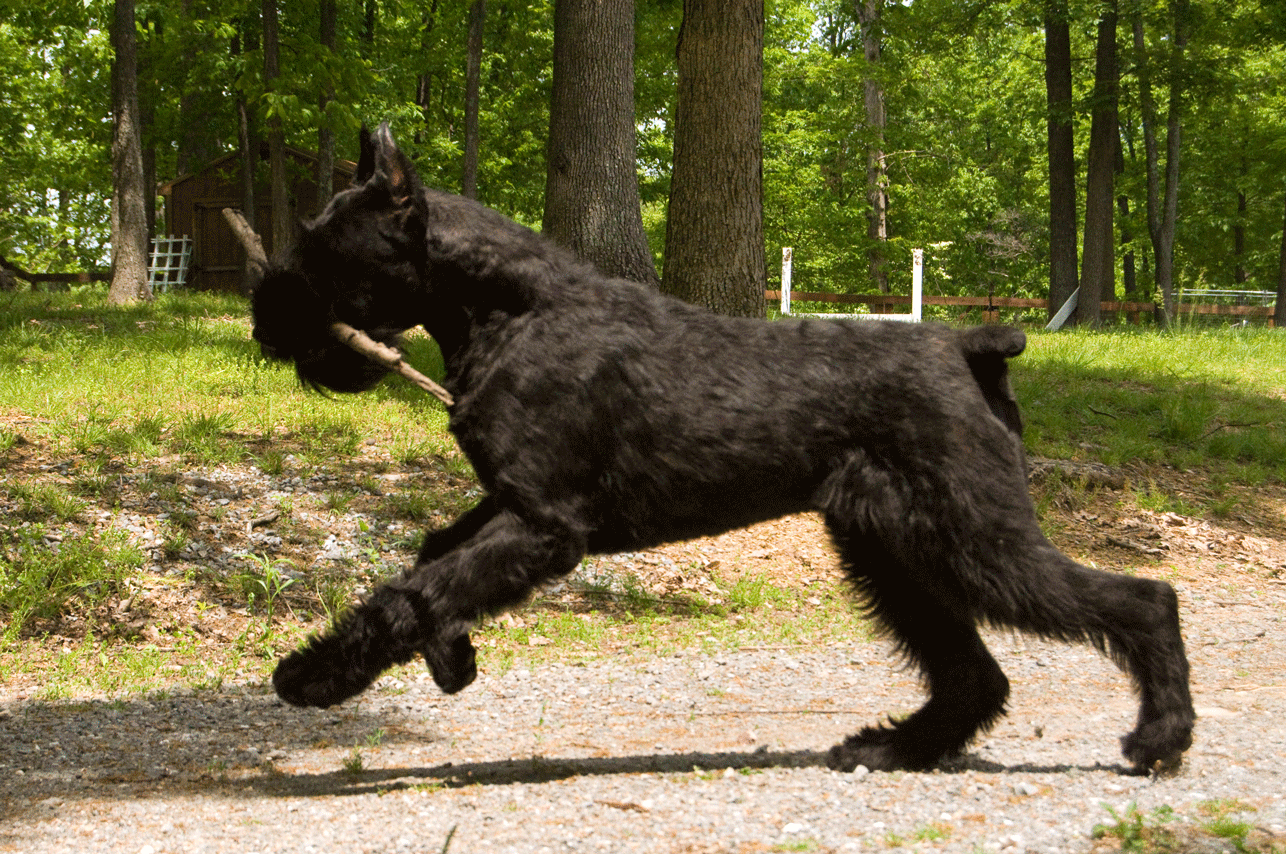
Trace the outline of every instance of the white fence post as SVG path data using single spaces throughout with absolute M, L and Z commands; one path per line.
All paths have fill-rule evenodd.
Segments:
M 831 314 L 811 313 L 803 316 L 826 318 L 833 318 L 849 320 L 886 320 L 918 322 L 922 320 L 923 284 L 923 264 L 924 250 L 916 247 L 913 251 L 913 274 L 911 308 L 909 314 Z M 791 315 L 791 283 L 793 260 L 793 248 L 784 246 L 782 250 L 781 299 L 781 315 L 787 316 Z
M 791 281 L 793 261 L 793 251 L 791 247 L 782 247 L 782 272 L 781 276 L 780 309 L 782 315 L 789 315 L 791 307 Z
M 913 251 L 913 274 L 911 316 L 914 322 L 922 321 L 923 262 L 924 250 L 916 247 Z

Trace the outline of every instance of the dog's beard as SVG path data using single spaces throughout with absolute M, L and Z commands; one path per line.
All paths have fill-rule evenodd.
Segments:
M 332 300 L 317 292 L 307 276 L 292 268 L 280 267 L 269 271 L 256 289 L 253 297 L 254 339 L 259 342 L 263 357 L 276 361 L 294 361 L 300 382 L 313 390 L 352 393 L 364 391 L 376 385 L 388 370 L 342 343 L 331 334 L 329 326 L 335 318 Z M 365 330 L 376 341 L 400 349 L 400 330 L 386 327 Z

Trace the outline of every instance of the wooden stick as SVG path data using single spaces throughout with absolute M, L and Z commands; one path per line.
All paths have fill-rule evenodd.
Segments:
M 375 341 L 362 331 L 342 322 L 335 322 L 330 325 L 329 330 L 334 337 L 357 352 L 409 380 L 451 407 L 454 402 L 452 395 L 445 389 L 406 363 L 396 349 Z M 258 234 L 252 229 L 239 211 L 226 207 L 222 213 L 247 253 L 247 261 L 253 275 L 261 276 L 266 272 L 268 260 Z
M 246 251 L 248 265 L 251 273 L 257 277 L 261 277 L 266 271 L 268 260 L 259 235 L 252 229 L 240 211 L 230 208 L 223 208 L 222 213 L 238 240 Z
M 372 339 L 362 331 L 342 322 L 333 322 L 329 328 L 332 334 L 341 342 L 375 362 L 397 373 L 436 397 L 448 406 L 452 406 L 454 402 L 452 395 L 446 390 L 405 362 L 400 351 Z

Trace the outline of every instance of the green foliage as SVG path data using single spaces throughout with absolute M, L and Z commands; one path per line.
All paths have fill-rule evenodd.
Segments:
M 765 5 L 763 140 L 764 212 L 770 286 L 781 246 L 794 246 L 799 290 L 868 292 L 867 157 L 876 135 L 865 125 L 864 88 L 868 78 L 882 83 L 888 122 L 882 146 L 890 196 L 888 263 L 895 291 L 909 288 L 910 248 L 929 248 L 925 283 L 928 293 L 1041 297 L 1047 292 L 1048 196 L 1043 30 L 1039 6 L 1012 0 L 987 4 L 883 3 L 879 65 L 867 63 L 852 3 L 773 0 Z M 227 153 L 238 134 L 237 100 L 244 99 L 258 128 L 271 116 L 282 119 L 289 145 L 315 151 L 319 127 L 334 131 L 340 158 L 357 158 L 356 128 L 389 119 L 429 184 L 458 191 L 462 173 L 466 41 L 470 0 L 340 5 L 335 50 L 321 46 L 315 4 L 282 9 L 282 74 L 270 88 L 265 82 L 256 3 L 200 4 L 161 0 L 136 11 L 145 143 L 162 182 Z M 1282 223 L 1280 175 L 1286 165 L 1286 20 L 1265 0 L 1230 5 L 1193 0 L 1187 62 L 1173 62 L 1172 3 L 1138 3 L 1123 11 L 1120 29 L 1122 162 L 1116 185 L 1128 208 L 1119 214 L 1118 279 L 1127 253 L 1134 253 L 1140 299 L 1152 296 L 1140 82 L 1131 17 L 1138 13 L 1154 99 L 1165 109 L 1172 81 L 1178 85 L 1183 144 L 1177 262 L 1178 285 L 1275 289 Z M 106 264 L 110 191 L 110 4 L 37 1 L 16 7 L 0 24 L 0 252 L 35 271 L 84 269 Z M 488 5 L 481 68 L 479 193 L 481 200 L 530 225 L 541 222 L 552 67 L 552 1 Z M 636 153 L 645 227 L 659 264 L 664 242 L 676 97 L 675 51 L 683 3 L 661 0 L 637 5 L 635 53 Z M 1076 65 L 1073 113 L 1078 163 L 1085 162 L 1093 62 Z M 1100 4 L 1073 1 L 1070 6 L 1073 55 L 1091 58 Z M 1156 136 L 1164 149 L 1163 115 Z

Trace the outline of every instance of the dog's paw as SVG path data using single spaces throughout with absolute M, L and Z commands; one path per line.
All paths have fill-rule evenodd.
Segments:
M 379 670 L 372 674 L 360 668 L 354 669 L 341 653 L 340 645 L 331 638 L 320 638 L 283 658 L 276 667 L 272 679 L 274 689 L 281 699 L 294 706 L 327 707 L 341 703 L 365 690 L 378 675 Z
M 387 610 L 367 603 L 347 613 L 326 633 L 312 638 L 302 647 L 281 660 L 273 675 L 273 685 L 277 695 L 292 705 L 326 707 L 338 704 L 364 691 L 389 667 L 409 661 L 415 651 L 397 642 L 391 628 Z
M 445 694 L 454 694 L 465 688 L 475 680 L 477 674 L 475 650 L 467 633 L 459 635 L 450 642 L 443 644 L 438 643 L 426 645 L 421 651 L 431 672 L 435 682 Z
M 941 757 L 940 753 L 929 754 L 918 745 L 908 744 L 906 737 L 893 727 L 866 727 L 858 734 L 851 736 L 829 750 L 827 757 L 827 765 L 831 770 L 851 772 L 861 765 L 872 771 L 925 770 L 933 766 Z
M 1176 772 L 1182 764 L 1183 753 L 1192 745 L 1192 718 L 1186 714 L 1165 716 L 1144 724 L 1121 739 L 1123 754 L 1132 764 L 1137 774 L 1166 774 Z

